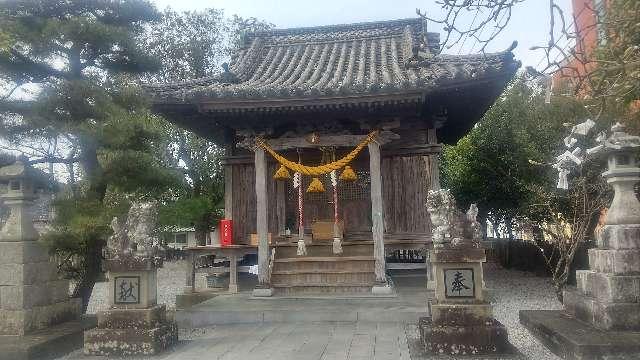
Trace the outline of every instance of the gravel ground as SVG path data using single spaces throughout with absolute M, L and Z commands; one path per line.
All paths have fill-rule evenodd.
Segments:
M 550 310 L 561 309 L 562 305 L 557 299 L 549 278 L 539 277 L 527 272 L 503 269 L 490 266 L 485 268 L 485 282 L 488 289 L 490 298 L 493 304 L 494 317 L 507 327 L 510 341 L 515 346 L 525 355 L 532 360 L 560 360 L 560 358 L 554 355 L 532 336 L 519 322 L 519 310 Z
M 519 323 L 518 312 L 525 309 L 540 310 L 560 309 L 561 305 L 556 299 L 553 289 L 548 278 L 538 277 L 530 273 L 497 268 L 493 265 L 487 265 L 485 269 L 485 280 L 489 295 L 494 306 L 494 316 L 507 327 L 510 340 L 524 355 L 533 360 L 560 360 L 540 343 Z M 183 261 L 165 263 L 158 273 L 158 291 L 159 303 L 164 303 L 169 308 L 175 308 L 175 296 L 182 291 L 185 277 Z M 88 309 L 89 314 L 101 310 L 106 309 L 107 283 L 98 283 L 95 287 Z M 183 337 L 190 337 L 186 333 L 180 332 Z

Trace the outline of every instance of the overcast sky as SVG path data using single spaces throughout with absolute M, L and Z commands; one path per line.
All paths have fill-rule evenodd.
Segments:
M 225 10 L 226 15 L 236 14 L 242 17 L 256 17 L 275 24 L 277 28 L 284 28 L 338 24 L 399 19 L 414 17 L 416 7 L 426 12 L 432 17 L 438 17 L 443 12 L 433 0 L 276 0 L 153 0 L 161 10 L 169 6 L 177 10 L 194 10 L 214 7 Z M 530 51 L 529 47 L 545 44 L 548 40 L 548 2 L 540 0 L 527 0 L 515 8 L 508 28 L 488 47 L 486 51 L 500 51 L 508 48 L 512 41 L 517 40 L 519 44 L 514 52 L 519 60 L 526 66 L 538 66 L 543 55 L 542 51 Z M 479 46 L 469 38 L 462 48 L 453 48 L 445 52 L 451 53 L 474 53 L 479 51 Z M 571 0 L 557 0 L 561 7 L 565 8 L 566 17 L 571 19 Z M 439 24 L 432 24 L 429 31 L 441 31 Z M 466 21 L 471 21 L 474 13 L 470 13 Z

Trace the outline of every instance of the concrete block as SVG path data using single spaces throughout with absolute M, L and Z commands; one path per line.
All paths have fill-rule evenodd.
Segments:
M 418 324 L 422 343 L 426 351 L 431 354 L 461 356 L 504 354 L 512 353 L 513 349 L 508 340 L 506 328 L 499 322 L 493 319 L 482 325 L 456 326 L 438 326 L 432 323 L 430 318 L 421 318 Z
M 594 299 L 581 294 L 574 288 L 568 288 L 563 291 L 563 304 L 566 312 L 572 316 L 586 322 L 590 323 L 594 323 L 594 309 L 595 303 Z
M 594 321 L 591 323 L 598 329 L 610 331 L 640 331 L 640 303 L 604 303 L 594 302 L 593 317 Z
M 455 304 L 431 304 L 431 313 L 432 323 L 435 325 L 477 325 L 484 324 L 492 318 L 492 305 L 488 304 L 471 304 L 467 305 Z
M 86 331 L 84 334 L 84 353 L 88 355 L 111 356 L 148 355 L 155 355 L 167 349 L 178 342 L 177 325 L 171 322 L 152 329 L 102 329 L 98 328 Z
M 519 314 L 520 323 L 526 328 L 548 348 L 562 359 L 573 360 L 593 360 L 597 359 L 622 360 L 640 359 L 640 332 L 603 331 L 585 323 L 564 315 L 561 311 L 545 310 L 521 310 Z
M 372 291 L 371 291 L 373 295 L 388 296 L 394 294 L 394 292 L 393 287 L 387 284 L 383 285 L 375 285 L 372 287 Z
M 0 242 L 0 264 L 18 264 L 34 262 L 43 262 L 49 260 L 49 255 L 45 246 L 36 241 L 22 242 Z
M 594 273 L 591 277 L 591 286 L 593 290 L 592 294 L 594 298 L 603 303 L 629 303 L 640 302 L 640 275 L 626 276 L 614 275 L 603 273 Z
M 153 328 L 158 326 L 166 321 L 166 305 L 157 305 L 148 309 L 112 309 L 105 311 L 101 311 L 97 313 L 97 323 L 98 328 L 109 328 L 113 329 L 122 328 Z
M 30 309 L 10 310 L 0 310 L 0 335 L 23 335 L 37 330 L 44 329 L 52 325 L 61 323 L 71 320 L 77 320 L 81 313 L 81 304 L 80 299 L 69 299 L 68 301 L 42 306 L 37 306 Z
M 603 228 L 601 239 L 601 243 L 598 244 L 599 247 L 610 249 L 640 249 L 640 225 L 608 225 Z
M 576 270 L 576 280 L 578 289 L 582 294 L 587 296 L 591 296 L 593 291 L 592 286 L 593 282 L 592 278 L 596 271 L 590 270 Z
M 640 250 L 620 250 L 598 249 L 589 249 L 588 253 L 590 268 L 598 272 L 626 275 L 640 274 Z
M 256 297 L 269 297 L 273 296 L 274 290 L 273 288 L 255 288 L 252 293 L 253 296 Z

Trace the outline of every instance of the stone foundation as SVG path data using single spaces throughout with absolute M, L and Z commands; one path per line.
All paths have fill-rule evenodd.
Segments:
M 48 253 L 45 247 L 36 241 L 0 241 L 0 335 L 23 335 L 71 320 L 79 319 L 81 312 L 81 299 L 69 299 L 69 282 L 58 278 L 56 265 L 49 261 Z
M 508 340 L 507 331 L 503 324 L 492 318 L 492 305 L 486 301 L 484 287 L 482 263 L 485 259 L 484 249 L 478 248 L 440 248 L 432 250 L 430 255 L 434 268 L 435 287 L 434 298 L 429 301 L 431 317 L 420 318 L 418 325 L 422 344 L 426 352 L 433 355 L 454 356 L 494 356 L 506 355 L 510 358 L 517 358 L 518 354 Z M 455 282 L 464 285 L 459 292 L 452 287 Z
M 125 356 L 130 355 L 155 355 L 174 345 L 178 341 L 177 326 L 174 321 L 166 319 L 166 309 L 164 305 L 157 305 L 147 309 L 115 309 L 99 312 L 97 315 L 98 327 L 84 333 L 84 354 L 91 355 Z
M 427 317 L 419 319 L 419 329 L 422 341 L 426 351 L 433 354 L 452 355 L 484 355 L 510 353 L 513 350 L 508 340 L 507 331 L 505 327 L 501 323 L 494 319 L 488 319 L 483 323 L 452 325 L 437 325 L 433 323 L 432 318 Z
M 601 330 L 617 330 L 640 331 L 640 250 L 631 247 L 637 246 L 640 238 L 640 226 L 634 225 L 607 225 L 603 230 L 603 235 L 598 245 L 608 247 L 589 249 L 589 260 L 590 270 L 580 270 L 576 271 L 577 287 L 564 290 L 564 307 L 566 313 Z

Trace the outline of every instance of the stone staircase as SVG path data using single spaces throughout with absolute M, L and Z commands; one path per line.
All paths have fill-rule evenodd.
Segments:
M 332 242 L 317 241 L 313 244 L 307 245 L 307 256 L 296 256 L 297 245 L 293 244 L 277 245 L 271 278 L 271 283 L 276 295 L 287 296 L 307 295 L 362 294 L 370 293 L 375 281 L 373 247 L 372 241 L 343 242 L 343 255 L 334 255 L 332 251 Z

